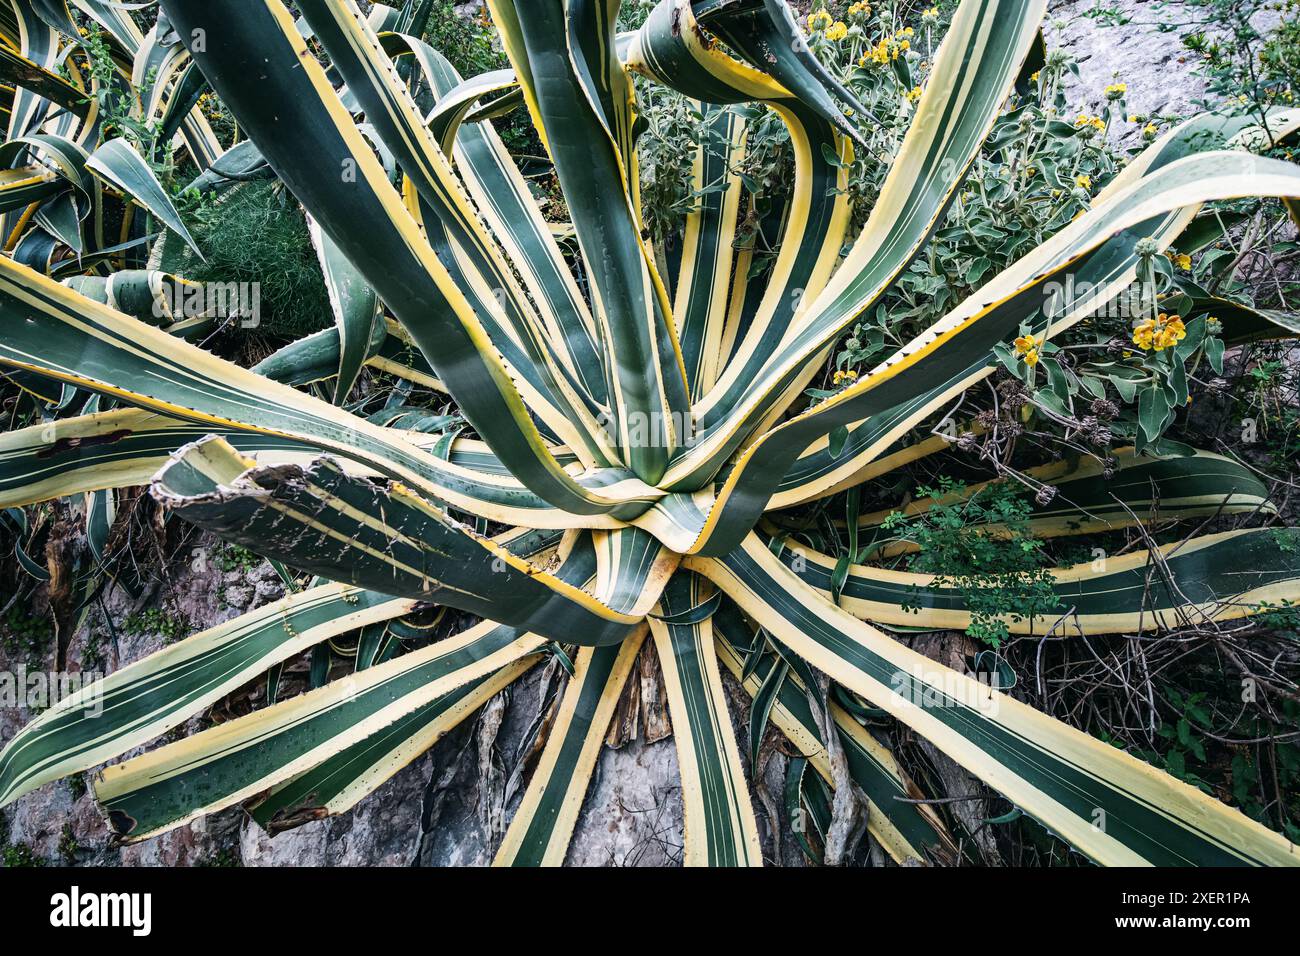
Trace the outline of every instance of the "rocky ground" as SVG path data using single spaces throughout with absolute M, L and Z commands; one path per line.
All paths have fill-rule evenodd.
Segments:
M 488 863 L 519 798 L 524 777 L 516 772 L 529 752 L 528 731 L 538 714 L 542 674 L 537 670 L 397 775 L 354 811 L 269 838 L 237 808 L 130 847 L 113 846 L 83 779 L 52 783 L 4 810 L 0 844 L 26 848 L 37 861 L 108 865 L 480 865 Z M 603 750 L 569 856 L 570 863 L 586 865 L 666 865 L 681 859 L 681 800 L 674 746 L 659 710 L 645 705 L 660 695 L 650 676 L 641 695 L 643 715 L 633 739 Z M 1130 20 L 1125 26 L 1108 26 L 1115 18 L 1090 16 L 1098 0 L 1051 0 L 1047 34 L 1050 47 L 1063 47 L 1078 60 L 1080 75 L 1075 83 L 1081 108 L 1097 110 L 1107 83 L 1127 82 L 1130 112 L 1165 115 L 1189 113 L 1204 90 L 1180 46 L 1174 16 L 1161 2 L 1111 0 L 1103 6 Z M 184 565 L 170 569 L 167 605 L 197 631 L 279 596 L 278 580 L 268 566 L 230 571 Z M 119 592 L 109 595 L 106 605 L 119 633 L 119 646 L 106 652 L 108 669 L 123 666 L 162 645 L 164 637 L 151 633 L 125 634 L 123 625 L 135 607 Z M 765 789 L 754 801 L 762 819 L 765 805 L 779 805 L 786 758 L 775 752 L 764 769 Z M 32 717 L 26 711 L 0 709 L 0 742 Z M 745 741 L 744 708 L 732 707 L 738 739 Z M 780 858 L 789 865 L 802 859 L 794 846 L 780 847 Z M 1120 135 L 1132 142 L 1137 132 L 1131 127 Z M 79 634 L 72 646 L 83 648 L 87 634 Z M 0 654 L 0 669 L 17 665 Z M 769 839 L 768 859 L 777 854 Z

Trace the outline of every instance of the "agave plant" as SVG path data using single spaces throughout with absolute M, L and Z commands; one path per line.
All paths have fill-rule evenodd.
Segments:
M 271 830 L 349 809 L 540 659 L 578 647 L 554 723 L 496 859 L 505 865 L 562 863 L 609 723 L 644 643 L 652 642 L 663 671 L 681 771 L 686 864 L 761 865 L 760 835 L 722 684 L 725 667 L 754 699 L 751 738 L 771 720 L 806 757 L 811 785 L 797 798 L 823 822 L 840 762 L 869 800 L 868 828 L 899 862 L 950 859 L 953 842 L 884 746 L 840 702 L 861 699 L 920 735 L 1098 864 L 1296 864 L 1300 854 L 1286 839 L 1193 787 L 970 676 L 926 658 L 869 624 L 960 629 L 971 619 L 960 592 L 927 578 L 860 565 L 884 514 L 852 520 L 849 558 L 822 554 L 783 535 L 763 516 L 854 488 L 947 445 L 941 436 L 909 444 L 904 437 L 995 368 L 992 349 L 1020 335 L 1055 336 L 1133 283 L 1144 254 L 1168 248 L 1207 202 L 1245 196 L 1300 197 L 1300 168 L 1237 150 L 1194 151 L 1208 129 L 1227 139 L 1259 135 L 1243 121 L 1208 115 L 1170 132 L 1133 159 L 1085 212 L 867 375 L 810 406 L 803 397 L 831 348 L 925 247 L 1014 91 L 1036 67 L 1045 0 L 962 0 L 878 199 L 849 247 L 848 165 L 869 112 L 813 58 L 783 0 L 662 0 L 635 34 L 616 32 L 617 0 L 492 0 L 488 5 L 513 69 L 464 79 L 408 29 L 422 4 L 360 12 L 352 0 L 298 0 L 298 22 L 279 0 L 241 4 L 238 16 L 202 0 L 162 0 L 159 24 L 147 37 L 117 36 L 119 54 L 164 64 L 154 106 L 193 126 L 192 97 L 208 83 L 249 139 L 215 158 L 197 129 L 184 142 L 209 181 L 237 178 L 265 161 L 311 217 L 336 324 L 248 370 L 206 352 L 123 296 L 130 281 L 148 306 L 176 276 L 157 271 L 54 281 L 47 261 L 0 258 L 0 363 L 13 374 L 99 395 L 102 409 L 17 430 L 0 437 L 0 492 L 7 507 L 145 483 L 165 512 L 317 579 L 310 587 L 159 651 L 49 709 L 19 733 L 0 754 L 0 804 L 159 737 L 289 658 L 360 627 L 371 651 L 351 675 L 107 767 L 94 790 L 121 839 L 139 840 L 240 801 Z M 1300 569 L 1273 529 L 1233 531 L 1053 573 L 1059 609 L 1009 621 L 1013 633 L 1043 633 L 1072 610 L 1067 638 L 1233 619 L 1300 592 Z M 1052 476 L 1071 505 L 1039 506 L 1034 529 L 1049 536 L 1135 524 L 1156 495 L 1181 517 L 1267 509 L 1266 489 L 1240 464 L 1208 454 L 1164 459 L 1138 447 L 1114 477 L 1084 466 Z M 693 98 L 710 130 L 694 162 L 698 198 L 677 251 L 650 244 L 639 205 L 635 75 Z M 781 117 L 795 149 L 795 188 L 779 216 L 779 255 L 765 274 L 748 270 L 736 241 L 748 194 L 736 168 L 752 118 L 765 109 Z M 340 407 L 366 364 L 447 392 L 476 436 L 375 422 Z M 525 108 L 552 162 L 570 220 L 549 223 L 488 118 Z M 375 641 L 433 604 L 481 618 L 464 632 L 373 664 Z M 46 109 L 67 84 L 29 47 L 21 95 Z M 1067 274 L 1089 282 L 1091 294 L 1048 309 L 1049 290 Z M 1175 404 L 1163 398 L 1142 407 L 1145 434 L 1156 436 Z M 116 5 L 76 1 L 76 7 L 127 34 Z M 94 117 L 72 115 L 64 133 L 93 137 Z M 296 386 L 331 379 L 334 404 Z M 1290 132 L 1300 116 L 1284 113 L 1273 132 Z M 11 210 L 47 199 L 27 192 Z

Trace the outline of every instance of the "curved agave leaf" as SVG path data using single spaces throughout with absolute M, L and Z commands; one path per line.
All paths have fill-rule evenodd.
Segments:
M 643 627 L 619 645 L 581 649 L 576 660 L 574 673 L 569 681 L 535 771 L 493 861 L 493 866 L 557 866 L 563 863 L 606 732 L 625 685 L 644 643 L 646 633 Z
M 1065 635 L 1128 633 L 1230 620 L 1261 612 L 1261 604 L 1293 602 L 1300 598 L 1300 558 L 1293 553 L 1285 530 L 1265 529 L 1218 533 L 1160 547 L 1155 554 L 1143 550 L 1051 570 L 1058 603 L 1038 616 L 1017 616 L 1005 622 L 1013 634 L 1041 634 L 1055 630 Z M 851 564 L 841 585 L 836 572 L 843 573 L 840 560 L 799 545 L 790 545 L 781 558 L 804 582 L 825 593 L 839 593 L 839 605 L 859 618 L 889 625 L 935 629 L 965 629 L 971 620 L 961 588 L 952 582 L 936 583 L 937 576 Z
M 567 378 L 527 299 L 489 233 L 483 229 L 441 149 L 423 122 L 423 115 L 403 85 L 374 33 L 366 29 L 352 0 L 313 0 L 303 5 L 304 14 L 332 58 L 333 65 L 348 83 L 348 90 L 391 151 L 417 194 L 422 223 L 436 252 L 478 315 L 487 317 L 493 340 L 512 366 L 537 391 L 537 399 L 556 408 L 555 416 L 538 409 L 563 440 L 578 448 L 589 448 L 587 463 L 612 464 L 611 453 L 589 405 L 583 402 L 572 379 Z M 431 58 L 425 59 L 426 66 L 436 66 Z
M 366 358 L 381 322 L 382 306 L 374 292 L 338 248 L 312 220 L 309 224 L 309 233 L 318 257 L 334 317 L 339 347 L 339 356 L 333 403 L 342 404 L 351 390 Z
M 306 469 L 291 465 L 258 468 L 218 437 L 181 448 L 151 482 L 151 493 L 169 512 L 235 543 L 312 573 L 415 599 L 446 604 L 511 626 L 531 625 L 550 638 L 594 644 L 616 643 L 639 618 L 614 610 L 469 531 L 444 512 L 398 484 L 384 489 L 367 480 L 349 477 L 331 459 L 319 459 Z
M 563 345 L 562 357 L 587 397 L 604 409 L 608 407 L 609 389 L 595 321 L 565 259 L 519 169 L 490 123 L 481 121 L 493 115 L 492 108 L 469 113 L 483 94 L 519 89 L 512 71 L 497 71 L 463 81 L 441 55 L 411 37 L 401 37 L 411 56 L 421 64 L 421 72 L 437 87 L 438 104 L 428 117 L 430 128 L 445 154 L 453 156 L 467 190 L 537 304 L 552 344 Z
M 144 207 L 182 237 L 201 260 L 203 255 L 151 168 L 123 136 L 98 146 L 86 162 L 86 167 Z
M 869 799 L 867 829 L 897 863 L 929 861 L 927 853 L 946 858 L 952 854 L 951 839 L 930 807 L 912 802 L 918 795 L 914 785 L 904 779 L 891 753 L 844 710 L 833 702 L 829 708 L 839 731 L 853 781 Z M 780 654 L 762 655 L 763 638 L 745 622 L 734 605 L 727 601 L 713 620 L 718 657 L 759 707 L 759 695 L 773 673 L 790 664 Z M 829 759 L 807 696 L 807 679 L 793 672 L 777 684 L 769 713 L 772 721 L 829 784 L 832 780 Z M 753 654 L 761 655 L 750 671 L 748 663 Z
M 557 0 L 494 0 L 490 5 L 537 127 L 544 138 L 566 198 L 592 284 L 593 306 L 611 369 L 613 427 L 629 468 L 645 481 L 657 483 L 690 418 L 687 386 L 668 297 L 641 234 L 631 196 L 631 133 L 630 84 L 615 56 L 613 22 L 606 4 L 591 1 L 567 5 Z
M 407 613 L 417 602 L 339 584 L 326 584 L 290 596 L 188 638 L 121 669 L 57 703 L 21 730 L 0 753 L 0 805 L 5 805 L 52 780 L 90 768 L 169 731 L 276 664 L 332 636 Z
M 104 770 L 95 780 L 95 790 L 116 832 L 134 842 L 234 803 L 298 776 L 447 694 L 541 649 L 546 638 L 486 620 L 461 634 L 333 682 L 295 698 L 220 725 Z M 580 587 L 594 576 L 594 556 L 589 549 L 574 548 L 558 573 L 570 586 Z
M 931 79 L 917 106 L 916 114 L 865 227 L 831 281 L 803 310 L 794 327 L 733 402 L 723 405 L 700 439 L 671 466 L 662 484 L 675 489 L 710 478 L 768 416 L 798 395 L 796 387 L 808 363 L 830 346 L 837 335 L 895 281 L 940 221 L 952 195 L 986 137 L 1032 43 L 1044 8 L 1043 0 L 1004 0 L 986 5 L 966 3 L 960 7 L 939 50 Z M 794 454 L 801 452 L 818 436 L 812 435 Z M 718 388 L 732 384 L 725 375 Z M 739 539 L 728 534 L 730 546 Z
M 512 472 L 546 499 L 574 514 L 601 514 L 615 510 L 619 503 L 582 487 L 558 466 L 544 444 L 506 370 L 491 348 L 484 327 L 459 288 L 418 232 L 418 228 L 303 42 L 283 7 L 258 6 L 245 17 L 212 22 L 209 5 L 180 0 L 165 7 L 182 35 L 205 29 L 206 50 L 192 53 L 224 102 L 233 110 L 279 175 L 408 330 L 456 398 L 463 412 Z M 280 110 L 264 96 L 268 69 L 281 100 L 295 104 L 293 110 Z M 304 151 L 316 159 L 310 167 L 298 162 Z M 364 233 L 355 228 L 357 222 L 370 224 Z
M 755 620 L 813 665 L 929 739 L 946 754 L 1083 853 L 1104 865 L 1300 865 L 1300 850 L 1280 836 L 1207 795 L 1078 730 L 1037 711 L 982 683 L 911 651 L 823 599 L 780 563 L 763 542 L 752 536 L 739 549 L 721 559 L 689 558 L 685 563 L 720 586 Z
M 384 729 L 343 750 L 309 770 L 272 788 L 270 793 L 246 806 L 253 819 L 271 834 L 349 810 L 423 753 L 499 692 L 511 685 L 543 658 L 539 654 L 521 658 L 493 673 L 449 692 L 388 725 Z
M 704 42 L 688 0 L 667 0 L 655 8 L 629 48 L 627 66 L 700 101 L 725 104 L 757 100 L 773 108 L 790 134 L 796 171 L 790 201 L 783 209 L 785 218 L 779 239 L 771 244 L 780 250 L 761 288 L 747 291 L 755 305 L 740 329 L 731 331 L 731 358 L 715 383 L 693 410 L 700 427 L 710 428 L 725 410 L 740 399 L 772 352 L 781 344 L 801 307 L 815 298 L 825 286 L 840 257 L 850 212 L 846 181 L 853 151 L 832 124 L 765 74 L 738 62 Z M 677 480 L 670 472 L 661 483 L 669 487 Z M 693 432 L 693 447 L 701 436 Z
M 713 632 L 710 618 L 690 624 L 672 624 L 651 616 L 650 626 L 662 669 L 675 731 L 674 735 L 682 781 L 685 838 L 684 859 L 685 865 L 734 866 L 762 866 L 762 853 L 754 814 L 713 646 Z M 673 579 L 663 597 L 663 610 L 671 616 L 699 605 L 703 594 L 700 579 L 680 576 Z
M 1137 455 L 1132 447 L 1115 450 L 1111 474 L 1098 458 L 1063 461 L 1026 470 L 1024 474 L 1033 481 L 1052 486 L 1056 491 L 1049 503 L 1030 503 L 1024 532 L 1038 538 L 1106 532 L 1139 525 L 1214 515 L 1276 513 L 1266 486 L 1250 468 L 1223 456 L 1201 451 L 1182 457 L 1160 458 Z M 936 505 L 967 501 L 996 486 L 1008 484 L 1006 478 L 974 484 L 945 497 L 916 499 L 903 506 L 859 516 L 859 553 L 878 559 L 916 550 L 914 542 L 891 540 L 881 526 L 891 514 L 921 515 Z M 997 534 L 1003 530 L 996 526 L 971 524 L 972 531 Z
M 149 326 L 116 313 L 7 259 L 0 258 L 0 315 L 20 317 L 9 323 L 0 346 L 0 363 L 108 394 L 138 406 L 193 421 L 290 437 L 353 458 L 454 505 L 488 515 L 511 525 L 545 526 L 549 516 L 565 525 L 601 525 L 601 520 L 584 519 L 581 514 L 554 509 L 510 478 L 484 478 L 466 469 L 457 468 L 412 446 L 394 433 L 220 359 Z M 597 474 L 590 479 L 595 487 L 621 477 Z M 616 496 L 623 496 L 617 484 L 611 486 Z M 644 488 L 632 482 L 639 494 Z

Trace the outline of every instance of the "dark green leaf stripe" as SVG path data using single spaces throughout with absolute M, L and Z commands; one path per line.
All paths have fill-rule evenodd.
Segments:
M 606 532 L 593 532 L 593 543 L 597 553 L 598 571 L 595 595 L 609 608 L 638 618 L 647 614 L 657 601 L 666 582 L 676 569 L 679 557 L 651 534 L 634 526 Z
M 744 114 L 739 110 L 699 103 L 705 129 L 695 158 L 692 181 L 696 196 L 686 220 L 681 267 L 675 285 L 674 311 L 692 398 L 698 401 L 717 378 L 729 279 L 732 271 L 741 187 L 740 178 L 732 172 L 742 159 L 745 130 Z
M 650 622 L 666 686 L 682 778 L 686 865 L 731 866 L 762 866 L 757 827 L 720 676 L 710 620 L 692 624 L 669 624 L 652 617 Z M 662 601 L 665 614 L 680 614 L 701 603 L 700 579 L 681 574 L 671 581 Z

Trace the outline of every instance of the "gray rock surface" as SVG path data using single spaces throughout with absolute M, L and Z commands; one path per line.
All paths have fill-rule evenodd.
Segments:
M 1179 12 L 1174 5 L 1156 0 L 1124 0 L 1103 5 L 1130 19 L 1124 26 L 1088 13 L 1099 8 L 1095 0 L 1052 0 L 1044 32 L 1050 49 L 1063 49 L 1075 59 L 1080 73 L 1066 86 L 1073 102 L 1095 114 L 1104 104 L 1103 88 L 1119 81 L 1128 85 L 1126 100 L 1130 113 L 1152 116 L 1175 116 L 1190 112 L 1194 101 L 1204 95 L 1204 84 L 1193 72 L 1195 63 L 1182 44 Z M 1128 124 L 1116 131 L 1125 143 L 1137 142 L 1141 129 Z

